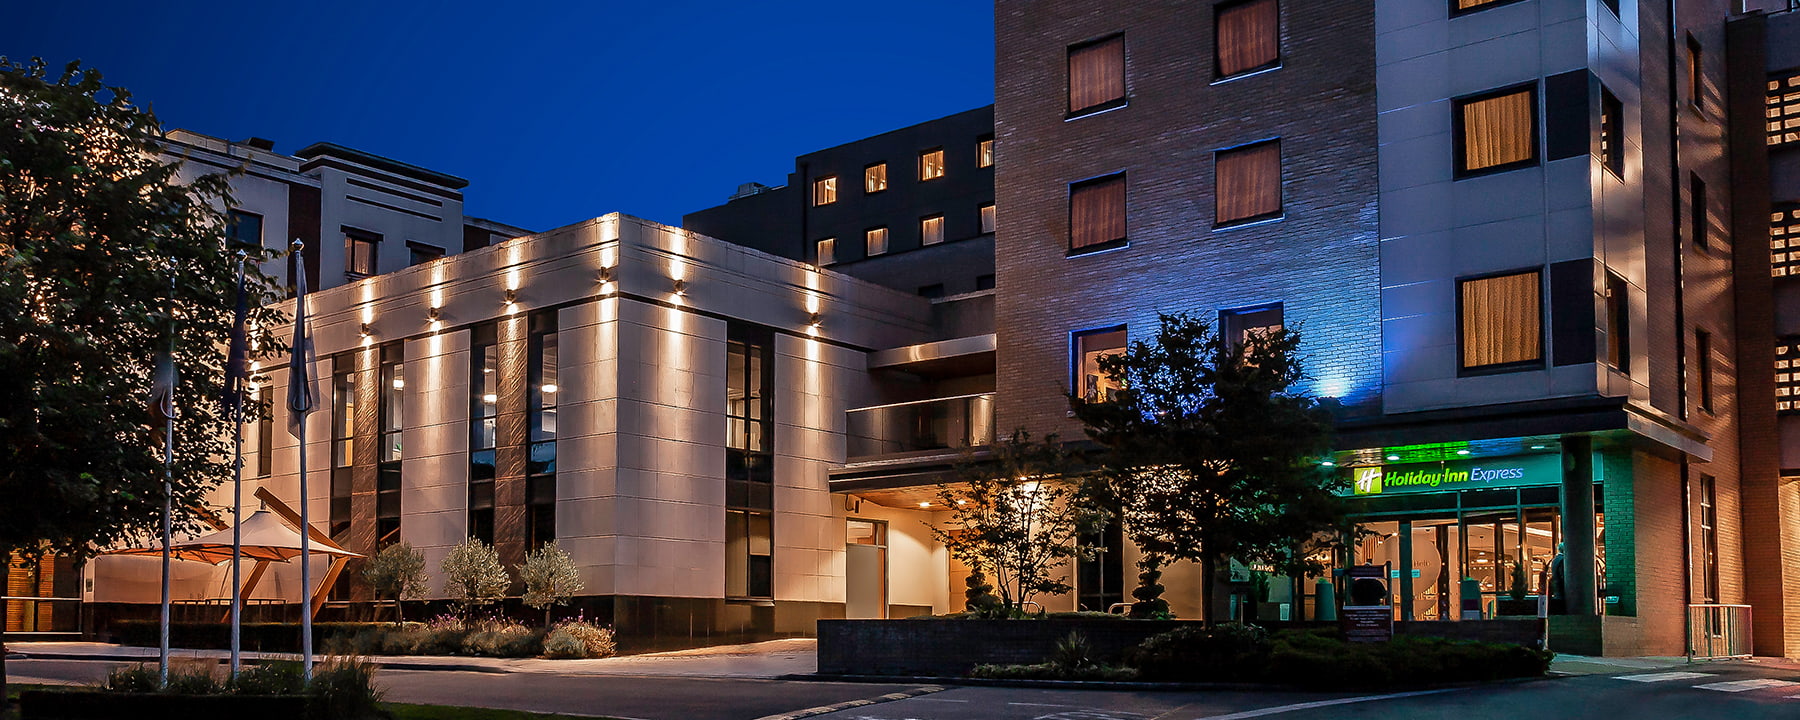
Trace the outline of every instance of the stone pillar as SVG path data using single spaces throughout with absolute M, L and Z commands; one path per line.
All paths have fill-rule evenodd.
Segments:
M 526 550 L 526 482 L 528 435 L 529 316 L 521 313 L 500 319 L 497 330 L 498 375 L 496 434 L 496 477 L 494 487 L 494 545 L 503 564 L 509 567 L 517 567 L 523 563 Z
M 1566 613 L 1570 615 L 1595 615 L 1597 606 L 1595 527 L 1595 496 L 1593 479 L 1592 440 L 1585 436 L 1568 436 L 1561 440 L 1563 465 L 1561 514 L 1562 518 L 1564 591 L 1566 598 Z
M 351 351 L 355 387 L 352 429 L 354 440 L 352 452 L 350 528 L 343 544 L 346 549 L 368 556 L 375 554 L 377 535 L 377 496 L 380 426 L 379 403 L 380 399 L 379 370 L 380 346 L 371 344 Z M 355 559 L 348 564 L 340 577 L 354 578 L 348 583 L 349 599 L 359 601 L 373 600 L 372 591 L 360 578 L 365 559 Z

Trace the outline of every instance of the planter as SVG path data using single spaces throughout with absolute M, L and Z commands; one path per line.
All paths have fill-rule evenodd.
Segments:
M 1496 616 L 1517 617 L 1523 616 L 1535 618 L 1538 614 L 1539 600 L 1535 597 L 1530 597 L 1520 600 L 1516 600 L 1509 597 L 1503 597 L 1496 600 Z
M 259 720 L 310 720 L 307 696 L 177 695 L 121 693 L 90 690 L 35 690 L 22 693 L 19 698 L 20 720 L 113 720 L 119 718 L 138 720 L 193 720 L 197 718 L 255 718 Z

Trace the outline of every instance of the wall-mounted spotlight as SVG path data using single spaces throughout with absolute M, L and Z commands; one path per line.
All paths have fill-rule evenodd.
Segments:
M 685 279 L 678 278 L 673 281 L 673 293 L 680 294 L 684 293 L 687 287 L 687 283 Z
M 428 320 L 432 322 L 437 322 L 441 320 L 441 308 L 435 307 L 430 307 L 428 310 Z
M 367 338 L 373 335 L 373 331 L 371 325 L 365 321 L 360 327 L 360 337 Z
M 517 302 L 518 295 L 517 294 L 517 290 L 512 288 L 505 289 L 504 298 L 504 302 L 507 304 L 513 304 Z
M 599 281 L 602 283 L 610 283 L 614 281 L 615 277 L 614 267 L 604 266 L 600 268 L 599 275 Z
M 813 326 L 818 326 L 822 324 L 822 313 L 818 312 L 813 312 L 809 314 L 809 324 Z

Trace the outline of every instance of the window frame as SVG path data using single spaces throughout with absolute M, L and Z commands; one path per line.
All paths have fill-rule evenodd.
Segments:
M 1524 0 L 1492 0 L 1473 7 L 1465 8 L 1459 8 L 1459 0 L 1448 0 L 1449 15 L 1452 19 L 1508 5 L 1519 3 Z
M 1082 343 L 1084 339 L 1114 333 L 1123 333 L 1123 343 L 1118 349 L 1122 352 L 1130 348 L 1130 335 L 1127 323 L 1099 326 L 1070 331 L 1068 335 L 1069 364 L 1067 377 L 1070 383 L 1070 393 L 1087 400 L 1086 390 L 1082 381 L 1084 377 L 1084 348 Z
M 838 203 L 838 175 L 832 174 L 813 178 L 811 189 L 811 207 L 818 208 Z
M 1452 128 L 1453 180 L 1462 180 L 1539 166 L 1543 163 L 1543 130 L 1540 80 L 1535 80 L 1457 97 L 1451 99 Z M 1531 107 L 1531 158 L 1477 169 L 1467 169 L 1467 136 L 1463 109 L 1470 104 L 1520 93 L 1527 92 Z
M 941 213 L 921 217 L 919 221 L 920 237 L 920 243 L 921 247 L 931 246 L 944 244 L 948 238 L 946 224 L 946 216 Z M 937 237 L 935 241 L 930 239 L 928 224 L 936 220 L 936 231 Z
M 917 168 L 919 182 L 924 183 L 944 179 L 947 175 L 947 156 L 942 145 L 919 151 Z M 936 156 L 936 162 L 935 166 L 937 173 L 928 177 L 925 175 L 928 167 L 927 158 Z
M 1604 362 L 1614 370 L 1627 377 L 1631 376 L 1631 286 L 1625 278 L 1609 269 L 1605 269 L 1605 310 L 1607 326 L 1607 339 Z
M 874 195 L 887 192 L 890 186 L 887 169 L 888 163 L 884 161 L 865 165 L 863 170 L 864 178 L 864 195 Z M 879 170 L 879 178 L 880 186 L 874 189 L 870 189 L 873 177 L 872 172 Z
M 1623 179 L 1625 170 L 1624 111 L 1623 102 L 1603 84 L 1600 84 L 1600 139 L 1598 148 L 1602 167 L 1611 172 L 1617 178 Z
M 1711 250 L 1711 226 L 1709 212 L 1709 196 L 1707 184 L 1699 173 L 1690 171 L 1688 181 L 1688 203 L 1689 207 L 1688 230 L 1693 247 L 1700 250 Z
M 986 135 L 977 139 L 977 169 L 993 168 L 995 162 L 994 154 L 995 150 L 993 135 Z
M 1121 170 L 1112 173 L 1087 178 L 1069 183 L 1066 190 L 1066 213 L 1065 220 L 1068 226 L 1066 242 L 1066 257 L 1073 257 L 1111 250 L 1129 246 L 1130 240 L 1130 195 L 1128 171 Z M 1102 185 L 1116 181 L 1124 187 L 1123 217 L 1124 233 L 1123 237 L 1079 247 L 1075 246 L 1075 225 L 1074 221 L 1075 199 L 1078 190 Z
M 1282 177 L 1285 170 L 1281 148 L 1281 137 L 1274 137 L 1219 149 L 1213 152 L 1213 187 L 1215 203 L 1213 229 L 1223 229 L 1281 219 L 1285 216 L 1285 184 Z M 1272 144 L 1275 148 L 1277 169 L 1276 192 L 1278 202 L 1275 210 L 1265 213 L 1227 220 L 1222 219 L 1219 212 L 1221 204 L 1219 162 L 1222 157 L 1236 153 L 1245 152 Z
M 416 241 L 408 240 L 406 244 L 409 254 L 409 267 L 427 263 L 444 258 L 448 254 L 445 248 Z M 421 260 L 420 255 L 430 256 L 425 259 Z
M 864 229 L 865 239 L 865 258 L 872 258 L 890 254 L 892 250 L 892 237 L 890 227 L 884 225 Z M 878 231 L 881 239 L 881 252 L 872 252 L 872 241 L 875 237 Z
M 1697 326 L 1694 330 L 1695 356 L 1696 363 L 1695 374 L 1698 382 L 1697 403 L 1698 408 L 1710 416 L 1716 414 L 1714 373 L 1712 332 Z
M 1271 327 L 1268 325 L 1243 325 L 1243 320 L 1263 313 L 1274 312 L 1279 319 L 1275 327 L 1286 328 L 1285 302 L 1278 301 L 1254 305 L 1221 309 L 1218 314 L 1218 332 L 1231 347 L 1238 347 L 1243 345 L 1249 330 L 1253 328 Z
M 1704 101 L 1705 85 L 1704 70 L 1705 50 L 1693 33 L 1690 31 L 1685 33 L 1686 47 L 1686 55 L 1684 59 L 1688 75 L 1686 86 L 1688 96 L 1687 101 L 1689 108 L 1697 113 L 1704 114 L 1706 109 Z
M 1281 41 L 1281 7 L 1280 0 L 1224 0 L 1213 5 L 1213 66 L 1215 83 L 1227 81 L 1281 68 L 1284 60 Z M 1220 20 L 1224 12 L 1235 7 L 1252 4 L 1259 2 L 1270 2 L 1276 5 L 1275 15 L 1276 19 L 1275 38 L 1276 55 L 1274 60 L 1230 74 L 1223 73 L 1223 59 L 1221 55 L 1220 28 Z
M 383 236 L 377 233 L 343 225 L 341 229 L 344 238 L 345 250 L 345 276 L 352 281 L 374 276 L 379 274 L 380 248 Z M 356 269 L 356 247 L 366 243 L 368 247 L 368 272 L 362 272 Z
M 1456 277 L 1454 285 L 1456 321 L 1456 353 L 1458 377 L 1474 377 L 1545 369 L 1548 355 L 1545 339 L 1547 304 L 1544 300 L 1545 286 L 1545 269 L 1539 266 Z M 1538 320 L 1537 325 L 1538 357 L 1530 360 L 1475 366 L 1464 366 L 1467 337 L 1466 314 L 1463 287 L 1464 283 L 1525 274 L 1536 274 L 1538 283 Z
M 262 249 L 263 245 L 263 237 L 266 231 L 265 217 L 261 214 L 234 208 L 227 210 L 227 235 L 233 247 Z M 247 241 L 240 237 L 240 229 L 246 220 L 255 220 L 257 237 L 254 242 Z
M 1065 121 L 1101 113 L 1129 105 L 1130 95 L 1128 64 L 1128 55 L 1124 40 L 1125 32 L 1116 32 L 1110 34 L 1068 45 L 1065 51 L 1064 76 L 1065 82 Z M 1074 92 L 1074 71 L 1073 60 L 1077 51 L 1099 46 L 1114 41 L 1119 43 L 1119 68 L 1121 92 L 1118 97 L 1106 100 L 1081 108 L 1073 108 Z
M 822 267 L 838 264 L 838 260 L 835 248 L 836 236 L 817 239 L 813 242 L 814 258 L 814 265 Z M 829 260 L 821 256 L 826 254 L 822 252 L 826 247 L 830 247 Z
M 991 201 L 978 205 L 978 224 L 979 234 L 993 234 L 997 229 L 997 211 L 996 204 Z

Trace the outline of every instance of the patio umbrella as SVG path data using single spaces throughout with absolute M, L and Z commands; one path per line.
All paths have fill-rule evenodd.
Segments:
M 245 559 L 270 562 L 287 562 L 300 555 L 301 536 L 277 515 L 265 509 L 260 509 L 242 523 L 242 552 Z M 171 546 L 171 554 L 177 559 L 206 563 L 215 565 L 230 561 L 232 554 L 232 531 L 230 528 L 176 543 Z M 315 540 L 312 544 L 313 552 L 331 556 L 362 557 L 333 544 Z M 108 554 L 161 556 L 162 548 L 155 547 L 118 550 Z

